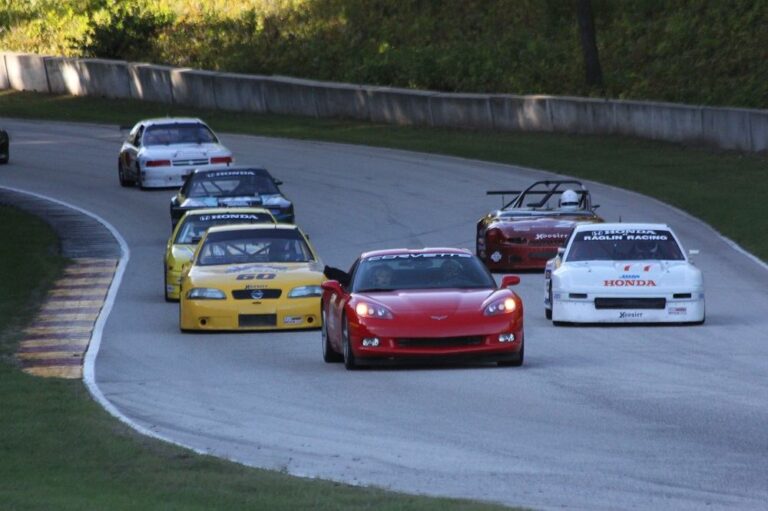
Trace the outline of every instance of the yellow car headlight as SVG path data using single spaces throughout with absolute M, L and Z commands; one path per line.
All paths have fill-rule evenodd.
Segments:
M 220 300 L 226 298 L 226 294 L 221 290 L 213 288 L 191 288 L 187 293 L 187 299 L 207 299 Z
M 318 297 L 322 295 L 322 288 L 318 285 L 309 285 L 307 286 L 303 286 L 292 288 L 288 295 L 288 298 Z

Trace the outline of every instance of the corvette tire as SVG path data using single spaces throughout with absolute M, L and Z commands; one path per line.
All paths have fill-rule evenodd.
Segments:
M 343 359 L 344 365 L 347 370 L 355 370 L 359 368 L 357 361 L 351 347 L 349 337 L 349 330 L 347 318 L 345 316 L 342 321 L 342 333 L 343 355 Z
M 525 344 L 523 339 L 523 342 L 521 348 L 517 358 L 509 360 L 498 361 L 497 365 L 501 367 L 519 367 L 523 365 L 524 361 L 524 350 Z
M 322 320 L 321 333 L 322 348 L 323 360 L 327 363 L 335 363 L 343 361 L 343 356 L 335 351 L 332 347 L 328 338 L 327 325 L 327 320 L 323 306 L 321 304 L 321 316 Z

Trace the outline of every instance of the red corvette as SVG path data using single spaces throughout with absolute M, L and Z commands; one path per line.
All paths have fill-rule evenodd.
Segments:
M 476 253 L 491 271 L 531 269 L 544 269 L 547 261 L 555 256 L 575 226 L 584 223 L 594 223 L 603 221 L 594 211 L 598 206 L 593 206 L 589 192 L 579 181 L 565 180 L 536 181 L 524 191 L 488 191 L 488 195 L 514 195 L 513 199 L 503 205 L 502 209 L 490 213 L 478 221 L 476 231 Z
M 326 362 L 344 362 L 346 369 L 352 369 L 364 365 L 397 361 L 425 361 L 432 357 L 494 361 L 499 365 L 520 366 L 524 362 L 523 304 L 520 297 L 506 287 L 520 283 L 517 276 L 504 276 L 499 288 L 490 273 L 476 257 L 467 250 L 448 248 L 429 248 L 420 250 L 398 249 L 363 253 L 354 263 L 349 273 L 327 266 L 324 274 L 331 279 L 322 284 L 322 341 L 323 357 Z

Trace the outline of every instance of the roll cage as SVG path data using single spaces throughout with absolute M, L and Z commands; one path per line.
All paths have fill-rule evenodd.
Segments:
M 490 190 L 485 193 L 489 195 L 502 195 L 502 205 L 501 210 L 517 209 L 538 210 L 543 210 L 547 211 L 557 209 L 552 207 L 552 200 L 557 199 L 567 189 L 573 190 L 579 197 L 579 209 L 590 211 L 596 209 L 599 205 L 592 205 L 590 193 L 580 181 L 574 180 L 543 180 L 535 182 L 523 190 Z M 510 201 L 506 201 L 508 195 L 514 196 Z

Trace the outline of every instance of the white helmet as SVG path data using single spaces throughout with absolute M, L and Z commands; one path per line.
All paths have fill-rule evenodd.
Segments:
M 559 203 L 559 208 L 564 209 L 573 210 L 578 209 L 579 205 L 579 198 L 577 193 L 570 189 L 568 189 L 562 192 Z

